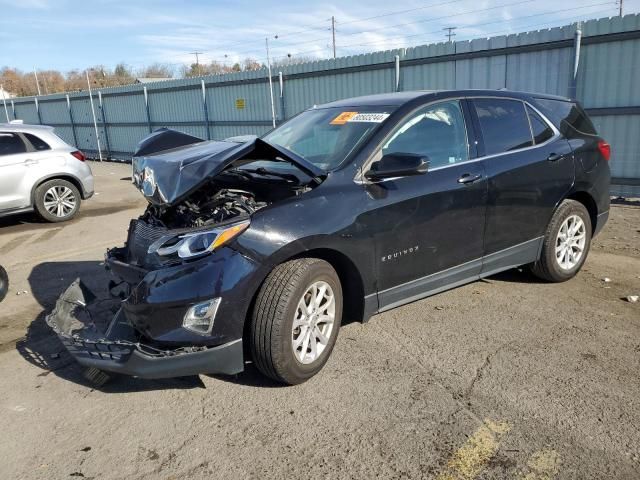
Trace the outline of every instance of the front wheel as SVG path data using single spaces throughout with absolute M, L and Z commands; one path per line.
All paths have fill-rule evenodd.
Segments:
M 590 215 L 584 205 L 574 200 L 564 200 L 555 212 L 547 228 L 540 259 L 532 265 L 531 271 L 541 279 L 553 282 L 563 282 L 575 276 L 585 262 L 590 246 L 592 231 Z
M 302 383 L 320 371 L 327 361 L 336 341 L 341 322 L 343 303 L 341 285 L 338 276 L 332 266 L 323 260 L 312 258 L 304 258 L 289 261 L 277 266 L 266 279 L 258 294 L 252 314 L 250 329 L 250 343 L 253 360 L 260 371 L 267 376 L 277 381 L 292 385 Z

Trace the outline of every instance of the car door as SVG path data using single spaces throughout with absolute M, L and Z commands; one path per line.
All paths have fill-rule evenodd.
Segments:
M 478 149 L 484 154 L 489 193 L 485 237 L 485 258 L 483 263 L 482 276 L 489 275 L 493 272 L 535 261 L 538 257 L 543 236 L 554 209 L 571 187 L 574 179 L 574 164 L 570 145 L 541 113 L 522 100 L 503 98 L 477 98 L 472 100 L 474 119 L 480 134 Z
M 367 201 L 366 212 L 360 219 L 374 240 L 378 294 L 379 308 L 383 310 L 420 298 L 457 283 L 462 283 L 480 273 L 487 192 L 487 185 L 482 162 L 475 161 L 470 153 L 469 135 L 463 111 L 463 102 L 459 100 L 448 100 L 422 107 L 407 115 L 385 139 L 372 160 L 378 160 L 389 153 L 411 153 L 429 157 L 429 170 L 425 174 L 364 183 Z
M 28 167 L 29 154 L 26 146 L 21 136 L 14 132 L 0 131 L 0 211 L 26 207 L 28 207 L 30 203 L 29 195 L 25 195 L 23 186 Z

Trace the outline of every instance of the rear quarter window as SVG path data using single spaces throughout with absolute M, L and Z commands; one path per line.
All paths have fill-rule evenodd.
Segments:
M 24 135 L 31 144 L 36 151 L 39 151 L 50 150 L 51 147 L 44 141 L 40 138 L 35 135 L 28 133 L 24 133 Z
M 554 133 L 552 129 L 531 107 L 527 106 L 527 111 L 531 125 L 531 128 L 534 139 L 535 144 L 538 145 L 545 142 L 553 137 Z
M 554 124 L 565 136 L 570 137 L 574 136 L 576 132 L 588 135 L 597 135 L 595 127 L 581 106 L 574 102 L 541 98 L 535 98 L 536 103 L 541 112 L 551 120 Z

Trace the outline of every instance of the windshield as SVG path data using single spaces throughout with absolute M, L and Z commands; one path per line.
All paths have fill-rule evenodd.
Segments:
M 290 150 L 316 166 L 326 171 L 335 169 L 371 136 L 372 132 L 383 123 L 394 109 L 393 107 L 347 107 L 339 108 L 328 108 L 307 110 L 266 135 L 263 139 L 268 142 Z

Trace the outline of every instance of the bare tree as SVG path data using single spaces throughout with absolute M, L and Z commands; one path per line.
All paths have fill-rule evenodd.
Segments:
M 244 71 L 252 71 L 261 69 L 266 67 L 262 64 L 261 64 L 255 59 L 248 57 L 243 62 L 242 66 Z
M 158 63 L 153 64 L 143 68 L 138 71 L 138 77 L 151 78 L 173 78 L 173 69 L 170 65 L 166 64 Z

